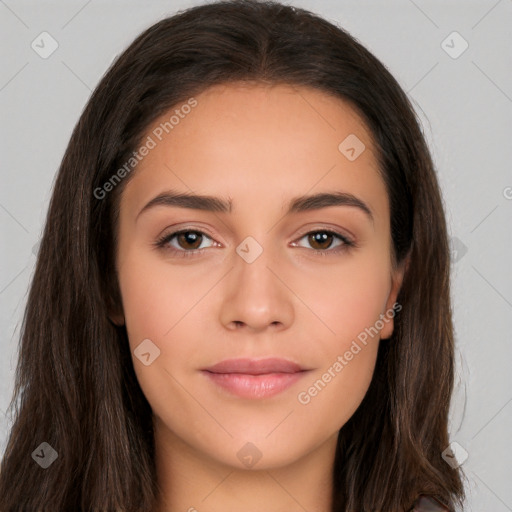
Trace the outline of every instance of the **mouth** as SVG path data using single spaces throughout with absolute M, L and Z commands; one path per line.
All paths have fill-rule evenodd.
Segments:
M 249 399 L 258 399 L 269 398 L 283 392 L 301 379 L 310 371 L 289 360 L 276 358 L 258 360 L 250 359 L 235 359 L 225 360 L 201 371 L 212 383 L 233 395 Z

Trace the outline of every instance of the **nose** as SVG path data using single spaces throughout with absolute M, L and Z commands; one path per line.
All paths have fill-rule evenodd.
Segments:
M 234 253 L 234 268 L 228 273 L 223 291 L 220 314 L 221 323 L 229 330 L 234 330 L 242 328 L 255 332 L 260 332 L 269 328 L 281 330 L 288 328 L 294 321 L 294 304 L 293 283 L 287 283 L 287 274 L 276 258 L 272 256 L 271 251 L 264 248 L 260 255 L 253 261 L 244 259 L 238 253 Z

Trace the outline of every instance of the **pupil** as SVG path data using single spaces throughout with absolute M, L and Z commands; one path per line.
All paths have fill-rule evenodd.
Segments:
M 323 232 L 318 232 L 310 236 L 310 244 L 312 242 L 312 246 L 320 245 L 319 249 L 326 249 L 331 245 L 329 240 L 332 236 L 331 234 Z M 201 235 L 199 233 L 190 231 L 180 234 L 180 237 L 185 240 L 185 244 L 192 245 L 195 250 L 200 244 L 200 239 Z M 324 246 L 328 240 L 329 241 L 326 248 Z
M 320 243 L 321 244 L 326 242 L 332 235 L 329 234 L 324 232 L 320 233 L 320 232 L 313 235 L 312 236 L 314 243 L 310 244 L 313 246 L 316 244 Z M 320 249 L 324 249 L 329 247 L 330 243 L 329 244 L 328 242 L 327 247 L 320 247 Z
M 186 246 L 187 245 L 192 245 L 194 249 L 198 247 L 200 244 L 200 236 L 198 233 L 194 232 L 185 232 L 180 235 L 185 241 Z

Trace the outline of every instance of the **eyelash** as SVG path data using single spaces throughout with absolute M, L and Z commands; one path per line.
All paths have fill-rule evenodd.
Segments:
M 188 250 L 179 250 L 165 246 L 176 236 L 185 233 L 195 233 L 206 236 L 211 239 L 211 237 L 202 231 L 194 229 L 183 229 L 165 235 L 157 240 L 154 245 L 158 249 L 170 252 L 179 257 L 193 257 L 197 256 L 203 252 L 205 248 Z M 312 234 L 321 233 L 332 235 L 343 243 L 335 249 L 316 250 L 312 249 L 313 253 L 322 257 L 329 256 L 333 256 L 351 249 L 357 247 L 354 241 L 341 234 L 331 230 L 325 229 L 320 229 L 307 232 L 298 239 L 299 240 Z

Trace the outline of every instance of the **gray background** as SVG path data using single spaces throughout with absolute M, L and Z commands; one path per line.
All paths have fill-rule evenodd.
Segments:
M 468 479 L 466 511 L 512 512 L 510 433 L 512 429 L 512 381 L 510 335 L 512 328 L 512 275 L 509 270 L 512 250 L 512 140 L 512 0 L 448 2 L 396 0 L 392 2 L 292 0 L 286 3 L 311 10 L 346 28 L 389 68 L 412 100 L 419 115 L 434 158 L 445 200 L 453 250 L 453 305 L 457 341 L 458 381 L 451 416 L 451 440 L 460 444 L 470 455 L 462 466 Z M 20 323 L 55 175 L 73 128 L 91 92 L 112 61 L 143 30 L 163 17 L 202 2 L 196 1 L 51 1 L 47 2 L 0 0 L 1 66 L 0 70 L 1 152 L 0 226 L 1 230 L 0 311 L 1 336 L 0 341 L 0 447 L 3 453 L 11 420 L 4 414 L 12 394 Z M 50 49 L 50 41 L 38 37 L 45 30 L 58 42 L 58 49 L 45 60 L 31 48 L 32 42 Z M 456 30 L 464 39 L 451 35 Z M 461 55 L 465 40 L 469 46 Z

